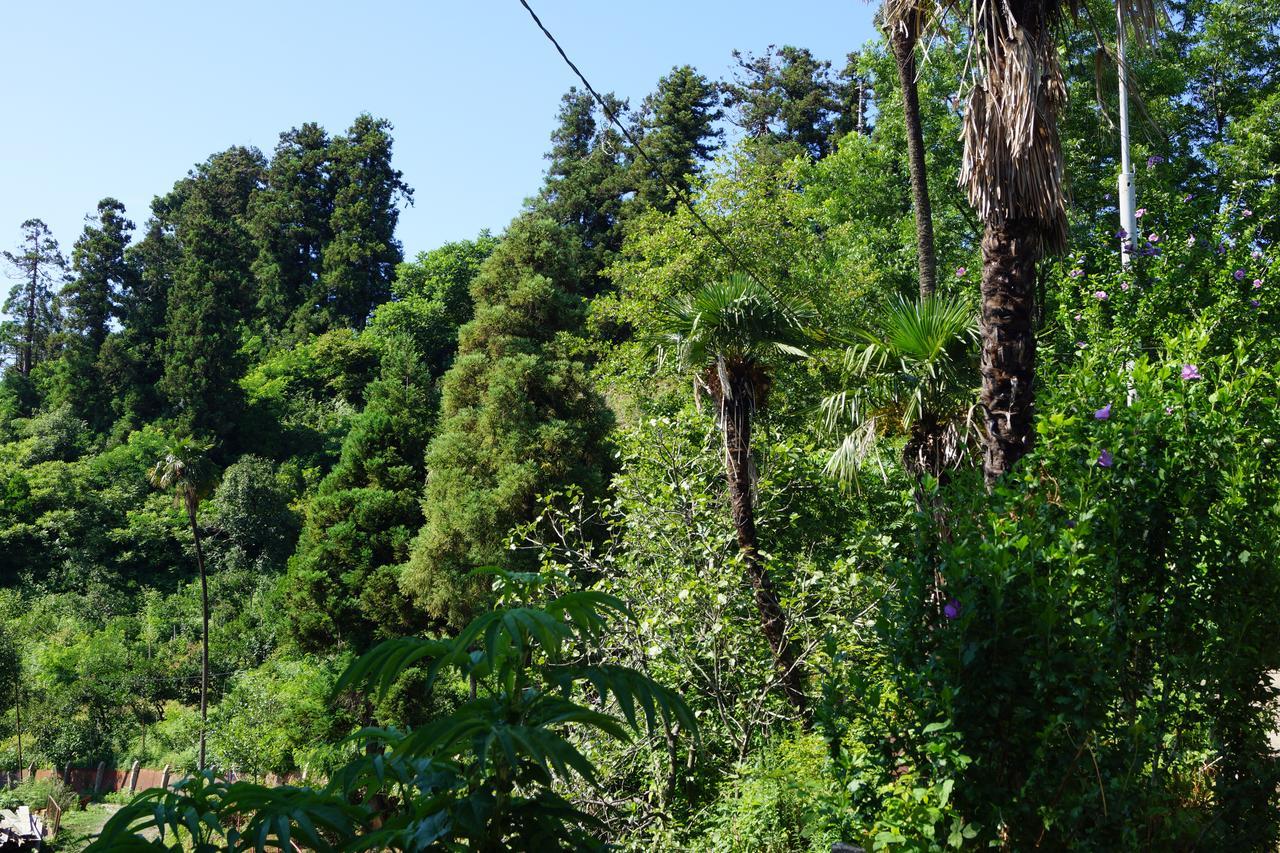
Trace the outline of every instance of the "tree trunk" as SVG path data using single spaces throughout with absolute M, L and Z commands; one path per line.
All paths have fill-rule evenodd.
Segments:
M 23 766 L 22 731 L 21 708 L 21 675 L 15 683 L 15 724 L 17 740 L 17 764 L 20 777 Z
M 188 513 L 193 534 L 201 588 L 202 625 L 202 645 L 200 707 L 200 730 L 198 768 L 202 772 L 206 766 L 206 731 L 209 670 L 209 607 L 207 577 L 196 516 L 195 504 L 188 503 Z
M 721 423 L 725 445 L 728 488 L 734 525 L 746 573 L 751 584 L 763 631 L 772 651 L 780 682 L 789 702 L 807 719 L 808 715 L 807 701 L 803 688 L 805 677 L 803 666 L 786 634 L 786 617 L 779 601 L 770 576 L 759 555 L 753 500 L 753 470 L 751 444 L 752 417 L 755 405 L 754 381 L 749 368 L 742 365 L 730 365 L 726 373 L 730 381 L 730 388 L 721 388 Z
M 1041 253 L 1038 227 L 1030 219 L 1011 219 L 1002 226 L 988 225 L 982 241 L 983 262 L 981 330 L 982 347 L 981 360 L 982 387 L 981 404 L 985 411 L 987 438 L 983 471 L 989 487 L 1031 449 L 1034 439 L 1033 416 L 1036 343 L 1034 329 L 1036 263 Z
M 917 71 L 914 53 L 917 37 L 913 23 L 909 23 L 889 26 L 889 42 L 896 62 L 902 96 L 907 142 L 907 150 L 917 238 L 919 290 L 922 297 L 931 296 L 936 289 L 937 269 L 931 206 L 928 191 L 924 146 L 917 86 Z
M 38 284 L 38 263 L 33 262 L 26 312 L 26 324 L 22 363 L 20 370 L 21 376 L 28 377 L 34 365 L 34 341 Z

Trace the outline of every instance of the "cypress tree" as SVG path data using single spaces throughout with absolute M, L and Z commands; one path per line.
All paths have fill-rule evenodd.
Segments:
M 174 190 L 181 200 L 175 233 L 181 251 L 168 302 L 160 389 L 177 419 L 192 432 L 224 436 L 231 432 L 242 404 L 238 382 L 245 368 L 240 353 L 240 325 L 252 300 L 251 264 L 255 253 L 245 219 L 251 194 L 261 185 L 266 164 L 257 149 L 233 148 L 212 157 Z
M 718 95 L 713 84 L 689 65 L 674 68 L 659 81 L 656 91 L 647 97 L 641 106 L 639 128 L 644 149 L 653 161 L 637 156 L 634 163 L 637 198 L 644 204 L 665 212 L 671 212 L 678 203 L 667 187 L 675 187 L 688 193 L 691 179 L 701 164 L 714 154 L 724 133 L 713 125 L 724 115 L 718 107 Z
M 523 556 L 505 548 L 505 533 L 536 517 L 539 497 L 574 485 L 591 498 L 604 493 L 608 462 L 604 440 L 613 420 L 602 399 L 591 388 L 580 335 L 586 305 L 580 287 L 584 250 L 574 231 L 539 213 L 525 213 L 514 222 L 473 283 L 476 317 L 461 330 L 458 356 L 445 378 L 440 423 L 427 455 L 428 476 L 423 511 L 425 521 L 402 577 L 403 588 L 433 617 L 457 625 L 485 601 L 486 582 L 467 573 L 477 566 L 523 567 Z
M 451 360 L 460 322 L 470 318 L 471 302 L 466 288 L 496 241 L 484 233 L 479 239 L 448 244 L 401 266 L 395 288 L 398 300 L 381 305 L 365 335 L 372 335 L 381 344 L 381 376 L 366 389 L 367 403 L 344 440 L 340 459 L 307 507 L 306 522 L 297 553 L 289 564 L 288 599 L 297 605 L 290 610 L 291 632 L 303 647 L 325 651 L 344 646 L 361 652 L 376 640 L 416 630 L 421 616 L 400 589 L 399 578 L 413 537 L 423 523 L 422 502 L 426 449 L 434 424 L 438 401 L 437 382 Z
M 295 321 L 304 328 L 322 299 L 319 286 L 324 249 L 333 237 L 334 189 L 331 173 L 332 143 L 323 128 L 312 122 L 282 133 L 267 172 L 266 186 L 254 196 L 250 206 L 250 227 L 258 251 L 252 267 L 258 285 L 257 310 L 262 328 L 269 339 L 279 337 Z
M 412 202 L 412 190 L 402 179 L 402 173 L 392 167 L 392 126 L 388 121 L 365 114 L 358 117 L 345 135 L 332 140 L 330 166 L 333 189 L 333 209 L 330 218 L 331 241 L 322 248 L 321 297 L 307 307 L 322 329 L 342 326 L 363 329 L 373 309 L 389 297 L 396 266 L 404 259 L 401 244 L 395 237 L 400 201 Z
M 622 136 L 600 112 L 590 94 L 571 88 L 562 98 L 557 127 L 551 136 L 552 148 L 546 156 L 550 163 L 543 191 L 533 205 L 538 213 L 569 229 L 581 246 L 578 273 L 582 278 L 583 295 L 593 296 L 609 285 L 601 274 L 621 248 L 623 236 L 621 222 L 626 196 L 633 189 Z M 604 98 L 610 112 L 621 120 L 627 109 L 626 103 L 609 94 Z

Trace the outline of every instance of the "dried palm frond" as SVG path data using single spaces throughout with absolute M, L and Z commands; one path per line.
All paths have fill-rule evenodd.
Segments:
M 1066 101 L 1066 90 L 1057 56 L 1055 30 L 1063 11 L 1061 0 L 974 0 L 971 9 L 970 65 L 972 76 L 963 123 L 964 153 L 960 181 L 984 223 L 998 227 L 1012 219 L 1035 221 L 1043 250 L 1058 251 L 1065 247 L 1066 227 L 1062 155 L 1056 121 Z

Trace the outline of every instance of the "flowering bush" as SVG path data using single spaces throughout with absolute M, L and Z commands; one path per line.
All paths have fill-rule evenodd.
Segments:
M 1273 848 L 1280 833 L 1277 796 L 1280 764 L 1266 743 L 1277 705 L 1267 672 L 1280 667 L 1280 635 L 1273 629 L 1275 601 L 1280 600 L 1280 487 L 1274 474 L 1280 461 L 1280 421 L 1272 359 L 1251 354 L 1249 344 L 1212 356 L 1213 329 L 1170 338 L 1157 352 L 1137 356 L 1128 368 L 1109 351 L 1087 349 L 1041 399 L 1039 446 L 1005 487 L 988 497 L 978 482 L 958 482 L 947 492 L 951 510 L 944 528 L 923 516 L 916 558 L 895 567 L 896 589 L 881 623 L 904 719 L 950 721 L 970 762 L 959 774 L 953 795 L 960 813 L 980 827 L 984 837 L 1022 850 L 1046 843 L 1056 849 Z M 891 744 L 892 754 L 926 778 L 951 777 L 956 769 L 930 760 L 928 730 Z

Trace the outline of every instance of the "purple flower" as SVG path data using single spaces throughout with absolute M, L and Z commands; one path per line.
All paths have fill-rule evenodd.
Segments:
M 1190 247 L 1194 246 L 1196 242 L 1196 238 L 1193 234 L 1187 237 L 1186 246 Z
M 1249 301 L 1252 307 L 1257 308 L 1261 305 L 1260 304 L 1259 300 L 1255 299 Z
M 1097 467 L 1108 468 L 1112 467 L 1114 459 L 1113 455 L 1107 449 L 1103 449 L 1099 455 L 1097 461 Z
M 1084 275 L 1084 270 L 1077 268 L 1070 270 L 1069 275 L 1071 277 L 1079 277 Z
M 1185 194 L 1182 200 L 1185 203 L 1190 201 L 1194 198 L 1192 194 Z
M 1147 164 L 1148 168 L 1152 168 L 1159 164 L 1164 162 L 1164 158 L 1159 155 L 1151 155 L 1147 160 Z
M 1258 249 L 1254 249 L 1251 253 L 1251 258 L 1258 259 L 1262 257 L 1262 251 Z
M 1245 208 L 1242 212 L 1244 217 L 1251 217 L 1253 212 L 1251 209 Z
M 1181 378 L 1186 381 L 1198 380 L 1202 378 L 1197 366 L 1194 364 L 1184 364 L 1181 371 Z
M 1098 290 L 1093 294 L 1094 298 L 1100 301 L 1106 301 L 1108 298 L 1108 294 L 1102 290 Z
M 1165 413 L 1169 415 L 1173 414 L 1174 410 L 1175 409 L 1171 406 L 1166 406 L 1165 409 Z
M 1153 243 L 1159 243 L 1161 239 L 1160 235 L 1156 233 L 1153 233 L 1148 236 L 1148 242 Z
M 1244 279 L 1246 275 L 1245 271 L 1242 269 L 1237 269 L 1233 274 L 1236 280 L 1240 281 Z
M 1123 227 L 1116 232 L 1115 237 L 1122 240 L 1128 237 L 1128 233 Z
M 1128 291 L 1129 289 L 1129 284 L 1126 282 L 1122 282 L 1120 286 L 1123 291 Z
M 961 612 L 961 603 L 953 597 L 944 605 L 943 612 L 947 620 L 954 620 L 958 618 Z
M 1262 279 L 1255 279 L 1253 282 L 1253 288 L 1258 289 L 1262 288 L 1263 284 Z
M 1096 420 L 1107 420 L 1110 418 L 1112 409 L 1112 404 L 1108 403 L 1103 408 L 1096 410 L 1094 416 Z
M 1082 313 L 1077 313 L 1074 315 L 1074 319 L 1077 323 L 1078 322 L 1082 321 L 1083 317 Z
M 1086 343 L 1083 341 L 1078 341 L 1077 340 L 1076 345 L 1078 349 L 1082 349 L 1086 347 Z
M 967 267 L 961 266 L 956 269 L 955 274 L 957 278 L 961 278 L 965 276 L 967 272 Z
M 1068 519 L 1065 523 L 1068 528 L 1073 529 L 1077 526 L 1077 521 L 1074 519 Z
M 1147 212 L 1145 208 L 1138 208 L 1135 213 L 1135 218 L 1142 218 Z

